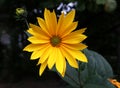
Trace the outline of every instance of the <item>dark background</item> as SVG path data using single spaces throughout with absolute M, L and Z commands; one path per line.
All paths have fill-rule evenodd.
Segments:
M 50 86 L 56 86 L 60 85 L 56 83 L 57 84 L 51 85 L 50 81 L 55 83 L 57 80 L 58 82 L 63 84 L 64 86 L 64 83 L 59 77 L 56 73 L 46 70 L 42 76 L 43 77 L 39 77 L 39 67 L 36 66 L 37 60 L 35 61 L 31 61 L 29 60 L 30 56 L 30 53 L 24 52 L 21 50 L 28 44 L 27 37 L 27 36 L 24 31 L 28 29 L 27 28 L 25 21 L 16 19 L 16 13 L 15 15 L 16 8 L 20 8 L 22 7 L 26 9 L 28 13 L 27 17 L 25 18 L 31 23 L 36 23 L 36 16 L 40 16 L 43 17 L 43 12 L 44 8 L 55 9 L 58 15 L 59 13 L 60 15 L 60 9 L 58 12 L 56 9 L 62 1 L 66 5 L 70 2 L 75 2 L 75 0 L 1 0 L 0 2 L 0 84 L 2 85 L 1 83 L 17 83 L 21 82 L 24 83 L 23 79 L 26 82 L 30 80 L 36 82 L 38 82 L 39 86 L 43 85 L 41 82 L 47 83 Z M 115 3 L 108 5 L 108 3 L 107 2 L 100 4 L 102 3 L 95 3 L 96 0 L 78 0 L 78 6 L 74 7 L 77 11 L 76 12 L 76 16 L 75 20 L 79 20 L 79 24 L 78 28 L 88 27 L 85 33 L 88 37 L 84 42 L 88 45 L 88 49 L 94 50 L 104 56 L 108 62 L 109 62 L 113 69 L 114 73 L 116 79 L 120 80 L 120 28 L 120 1 L 118 0 L 116 1 L 117 5 L 116 10 L 114 4 Z M 40 88 L 44 88 L 48 86 L 44 86 Z M 18 88 L 16 87 L 10 87 L 13 88 Z M 34 86 L 38 84 L 33 84 Z M 34 11 L 36 8 L 36 12 Z M 16 85 L 19 86 L 20 84 Z M 7 87 L 2 87 L 5 88 Z

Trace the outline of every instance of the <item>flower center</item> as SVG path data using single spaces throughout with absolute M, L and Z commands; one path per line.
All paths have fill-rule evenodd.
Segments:
M 53 36 L 50 40 L 50 41 L 52 45 L 53 47 L 54 45 L 54 47 L 59 45 L 61 41 L 60 37 L 56 36 Z

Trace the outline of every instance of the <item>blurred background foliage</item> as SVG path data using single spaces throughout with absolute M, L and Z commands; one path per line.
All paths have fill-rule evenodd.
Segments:
M 54 77 L 57 77 L 57 75 L 51 72 L 47 73 L 47 72 L 41 77 L 38 76 L 38 72 L 39 66 L 37 69 L 36 65 L 36 61 L 30 61 L 29 59 L 30 55 L 27 53 L 22 51 L 23 48 L 28 44 L 27 37 L 27 36 L 24 31 L 28 29 L 27 28 L 24 18 L 23 20 L 19 19 L 16 18 L 16 13 L 15 15 L 16 8 L 25 8 L 27 11 L 27 15 L 26 19 L 31 23 L 36 23 L 36 16 L 44 17 L 43 16 L 43 12 L 44 8 L 55 9 L 58 15 L 62 12 L 60 11 L 64 9 L 68 10 L 69 9 L 65 7 L 69 7 L 70 9 L 74 8 L 77 10 L 76 13 L 76 17 L 75 19 L 79 21 L 79 25 L 78 28 L 88 27 L 85 34 L 89 37 L 83 42 L 86 43 L 89 47 L 87 48 L 95 51 L 103 55 L 111 65 L 113 69 L 115 77 L 116 78 L 120 81 L 120 69 L 119 71 L 120 65 L 120 1 L 118 0 L 0 0 L 0 52 L 0 80 L 1 82 L 6 81 L 19 81 L 25 78 L 26 77 L 32 77 L 38 79 L 47 78 L 53 78 L 50 76 L 54 74 Z M 71 2 L 76 4 L 73 7 L 69 6 Z M 63 4 L 63 8 L 62 6 L 58 11 L 58 7 L 61 5 L 59 4 Z

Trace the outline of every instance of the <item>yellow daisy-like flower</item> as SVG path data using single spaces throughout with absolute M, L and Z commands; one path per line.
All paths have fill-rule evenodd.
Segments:
M 39 26 L 33 25 L 35 24 L 30 24 L 30 27 L 28 31 L 26 31 L 32 35 L 27 39 L 32 43 L 30 44 L 24 48 L 24 51 L 32 52 L 31 58 L 29 59 L 34 60 L 40 58 L 38 62 L 38 66 L 40 63 L 40 68 L 39 72 L 40 76 L 48 65 L 49 70 L 50 68 L 51 70 L 54 65 L 59 73 L 64 77 L 66 69 L 66 61 L 68 61 L 69 65 L 75 68 L 78 68 L 78 64 L 76 60 L 76 59 L 83 62 L 87 62 L 87 58 L 86 57 L 80 50 L 82 50 L 86 48 L 87 46 L 81 43 L 85 38 L 86 40 L 86 36 L 82 34 L 85 30 L 87 28 L 80 29 L 82 30 L 72 31 L 75 30 L 78 24 L 78 22 L 73 22 L 75 15 L 75 10 L 73 10 L 66 15 L 63 13 L 62 13 L 57 22 L 57 18 L 55 12 L 50 12 L 49 10 L 45 9 L 44 14 L 44 19 L 43 19 L 39 17 L 37 18 Z

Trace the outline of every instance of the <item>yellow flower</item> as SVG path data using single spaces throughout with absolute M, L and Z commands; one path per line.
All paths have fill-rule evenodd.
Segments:
M 39 72 L 40 76 L 48 65 L 49 70 L 50 69 L 52 69 L 54 65 L 59 73 L 64 77 L 66 69 L 66 61 L 68 61 L 69 65 L 75 68 L 78 68 L 78 64 L 76 60 L 76 59 L 83 62 L 87 62 L 87 58 L 86 57 L 80 50 L 82 50 L 86 48 L 87 46 L 81 43 L 85 38 L 86 40 L 86 36 L 82 34 L 85 30 L 87 28 L 80 29 L 82 30 L 72 31 L 75 30 L 78 24 L 78 22 L 73 22 L 75 15 L 75 10 L 73 10 L 66 15 L 63 13 L 62 13 L 57 22 L 57 18 L 55 12 L 50 12 L 49 10 L 45 9 L 44 14 L 44 19 L 43 19 L 39 17 L 37 18 L 39 26 L 33 25 L 35 24 L 30 24 L 30 27 L 28 31 L 26 31 L 32 35 L 32 36 L 28 38 L 28 42 L 29 41 L 32 43 L 30 44 L 24 48 L 24 51 L 32 52 L 31 59 L 32 60 L 34 60 L 40 58 L 38 62 L 38 66 L 40 63 L 40 68 Z
M 119 82 L 115 79 L 108 79 L 110 82 L 118 88 L 120 88 L 120 82 Z

